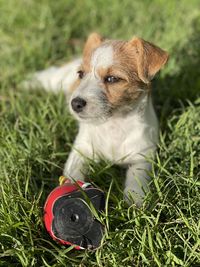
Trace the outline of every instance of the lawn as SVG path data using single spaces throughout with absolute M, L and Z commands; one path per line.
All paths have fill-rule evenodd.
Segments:
M 169 1 L 155 0 L 134 1 L 130 0 L 95 1 L 89 0 L 0 0 L 0 266 L 79 266 L 83 267 L 98 266 L 162 266 L 200 266 L 200 66 L 200 0 Z M 122 191 L 124 172 L 104 159 L 99 165 L 90 161 L 88 177 L 107 193 L 108 207 L 101 217 L 108 229 L 100 248 L 94 251 L 75 251 L 70 247 L 64 247 L 57 244 L 46 233 L 42 220 L 42 207 L 49 192 L 56 186 L 77 131 L 77 125 L 69 113 L 62 93 L 56 96 L 50 93 L 46 93 L 39 89 L 29 92 L 21 88 L 20 84 L 31 72 L 56 64 L 61 64 L 80 54 L 87 35 L 94 30 L 109 38 L 130 39 L 134 34 L 155 43 L 170 53 L 170 60 L 167 66 L 158 76 L 153 83 L 153 92 L 155 105 L 160 122 L 160 143 L 155 160 L 153 162 L 151 191 L 147 196 L 142 208 L 138 210 L 135 206 L 127 207 L 123 200 Z

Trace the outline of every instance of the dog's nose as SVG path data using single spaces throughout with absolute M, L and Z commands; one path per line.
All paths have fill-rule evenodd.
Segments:
M 77 98 L 72 99 L 71 104 L 73 110 L 78 113 L 81 112 L 86 105 L 87 102 L 83 99 L 79 97 L 75 97 Z

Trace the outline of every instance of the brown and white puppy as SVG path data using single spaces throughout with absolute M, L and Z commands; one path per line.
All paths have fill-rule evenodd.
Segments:
M 45 90 L 53 91 L 64 90 L 68 96 L 69 102 L 69 107 L 71 112 L 79 122 L 79 131 L 74 143 L 74 148 L 71 152 L 65 165 L 64 171 L 64 175 L 83 180 L 85 172 L 83 169 L 85 158 L 91 158 L 97 160 L 103 156 L 114 163 L 127 166 L 127 170 L 124 193 L 126 198 L 128 199 L 130 192 L 136 204 L 140 207 L 145 193 L 148 189 L 148 172 L 151 168 L 148 158 L 153 156 L 155 152 L 158 139 L 158 122 L 152 104 L 150 83 L 155 74 L 164 66 L 168 59 L 168 55 L 165 51 L 150 43 L 139 38 L 134 38 L 130 41 L 121 41 L 104 39 L 96 33 L 92 33 L 89 37 L 85 45 L 82 58 L 74 61 L 62 67 L 58 68 L 53 67 L 44 71 L 36 73 L 33 80 L 43 86 Z

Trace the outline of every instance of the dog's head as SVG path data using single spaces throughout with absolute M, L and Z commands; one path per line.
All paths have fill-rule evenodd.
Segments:
M 120 110 L 130 110 L 141 96 L 141 95 L 149 93 L 150 82 L 155 75 L 167 61 L 168 57 L 167 53 L 158 47 L 140 38 L 134 38 L 130 41 L 126 41 L 104 40 L 101 36 L 96 33 L 92 33 L 88 38 L 83 51 L 83 61 L 77 73 L 77 80 L 71 87 L 70 109 L 78 120 L 88 122 L 100 122 L 104 121 Z

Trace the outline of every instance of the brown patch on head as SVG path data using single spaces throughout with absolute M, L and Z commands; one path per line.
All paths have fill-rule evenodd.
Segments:
M 137 72 L 137 65 L 136 61 L 129 52 L 129 50 L 127 46 L 128 42 L 122 41 L 106 41 L 106 45 L 112 45 L 114 53 L 113 63 L 111 67 L 107 68 L 100 68 L 97 70 L 98 74 L 101 78 L 105 93 L 108 100 L 113 106 L 121 106 L 126 104 L 131 103 L 138 99 L 144 90 L 149 87 L 145 83 L 139 79 Z M 113 76 L 119 78 L 117 82 L 113 83 L 109 83 L 105 82 L 105 78 L 109 76 Z
M 101 68 L 98 72 L 100 77 L 111 76 L 118 77 L 120 78 L 118 82 L 109 84 L 110 83 L 104 83 L 107 98 L 111 104 L 117 106 L 122 105 L 128 102 L 132 103 L 133 102 L 138 99 L 143 92 L 149 92 L 150 86 L 150 81 L 154 76 L 161 68 L 167 61 L 168 55 L 165 51 L 154 45 L 139 38 L 135 38 L 129 42 L 119 41 L 107 41 L 113 46 L 114 54 L 113 66 L 107 69 Z
M 112 85 L 106 85 L 106 95 L 108 100 L 112 105 L 116 107 L 124 105 L 133 103 L 133 101 L 137 100 L 141 94 L 141 93 L 142 92 L 137 90 L 137 86 L 135 83 L 134 87 L 131 87 L 130 89 L 128 82 L 124 81 L 121 81 L 117 83 Z
M 91 33 L 88 38 L 85 44 L 83 52 L 83 64 L 82 69 L 83 67 L 84 71 L 89 72 L 90 70 L 90 64 L 92 53 L 96 48 L 100 46 L 103 41 L 103 37 L 102 37 L 97 33 Z
M 138 80 L 134 74 L 128 71 L 127 72 L 128 68 L 124 68 L 124 65 L 120 66 L 122 65 L 114 64 L 115 65 L 111 67 L 106 69 L 107 68 L 102 68 L 98 69 L 98 74 L 101 78 L 105 93 L 107 98 L 109 102 L 112 106 L 120 106 L 127 103 L 131 103 L 135 100 L 140 96 L 142 91 L 141 90 L 144 86 L 143 87 L 144 84 Z M 117 82 L 113 83 L 109 83 L 105 82 L 106 77 L 110 77 L 115 77 L 119 79 Z
M 69 91 L 68 89 L 69 94 L 73 93 L 80 84 L 81 80 L 77 78 L 77 80 L 75 80 L 75 82 L 70 86 Z

